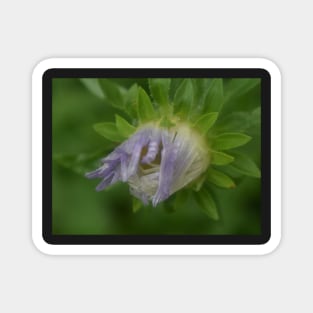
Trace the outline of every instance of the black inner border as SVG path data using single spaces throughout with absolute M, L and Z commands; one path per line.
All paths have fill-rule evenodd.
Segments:
M 203 68 L 199 69 L 191 68 L 125 68 L 121 69 L 95 68 L 53 68 L 44 72 L 42 79 L 43 88 L 42 99 L 43 112 L 42 121 L 43 139 L 42 143 L 43 147 L 42 190 L 43 194 L 42 213 L 42 231 L 43 239 L 49 244 L 109 245 L 113 244 L 118 245 L 122 244 L 129 245 L 135 244 L 164 245 L 172 244 L 179 245 L 231 245 L 264 244 L 270 239 L 271 233 L 271 138 L 271 76 L 266 70 L 258 68 Z M 154 78 L 261 78 L 261 151 L 262 155 L 261 162 L 261 230 L 261 235 L 53 235 L 52 230 L 52 78 L 146 78 Z

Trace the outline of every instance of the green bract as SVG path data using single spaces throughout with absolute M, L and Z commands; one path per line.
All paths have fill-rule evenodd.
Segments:
M 249 98 L 249 91 L 260 87 L 260 81 L 256 79 L 179 79 L 155 78 L 145 80 L 141 79 L 136 83 L 126 87 L 113 79 L 82 79 L 81 81 L 88 89 L 92 93 L 116 110 L 115 120 L 98 123 L 93 126 L 94 130 L 106 139 L 114 143 L 113 147 L 130 137 L 143 125 L 152 122 L 160 127 L 170 129 L 182 123 L 187 125 L 202 137 L 206 144 L 210 161 L 207 171 L 192 183 L 174 194 L 162 204 L 168 211 L 179 210 L 180 206 L 192 200 L 192 205 L 197 206 L 203 210 L 209 218 L 215 220 L 219 219 L 218 206 L 219 200 L 214 193 L 218 188 L 231 189 L 236 188 L 244 176 L 260 178 L 261 174 L 259 168 L 251 157 L 251 150 L 248 145 L 253 142 L 254 136 L 260 136 L 260 102 L 240 101 Z M 134 197 L 133 202 L 133 211 L 137 212 L 143 204 Z M 55 158 L 59 163 L 71 167 L 71 162 L 61 158 Z M 78 160 L 73 160 L 72 165 L 77 168 Z M 78 167 L 83 168 L 84 161 Z M 225 196 L 229 191 L 225 190 Z

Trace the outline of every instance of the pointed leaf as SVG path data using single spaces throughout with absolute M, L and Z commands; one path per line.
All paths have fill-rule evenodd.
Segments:
M 120 135 L 115 124 L 110 122 L 105 122 L 103 123 L 98 123 L 93 125 L 94 130 L 100 135 L 111 141 L 116 142 L 120 142 L 124 140 L 123 136 Z
M 131 135 L 136 131 L 136 128 L 132 125 L 128 123 L 125 119 L 118 115 L 115 115 L 116 125 L 116 127 L 120 135 L 126 138 L 127 138 Z
M 193 86 L 193 92 L 194 98 L 193 96 L 193 101 L 198 108 L 203 107 L 203 103 L 208 91 L 212 79 L 208 78 L 194 78 L 192 79 L 191 79 Z
M 225 153 L 216 151 L 211 151 L 211 164 L 214 165 L 226 165 L 234 161 L 234 157 Z
M 245 175 L 240 172 L 232 167 L 232 164 L 228 164 L 228 165 L 223 166 L 223 173 L 232 178 L 232 179 L 236 179 L 236 183 L 237 181 L 238 183 L 243 179 Z
M 174 101 L 175 112 L 182 112 L 184 116 L 188 116 L 190 110 L 193 104 L 193 88 L 192 83 L 190 79 L 184 79 L 179 86 L 175 94 Z
M 125 97 L 126 98 L 125 109 L 125 110 L 128 114 L 130 116 L 133 118 L 135 118 L 137 117 L 138 97 L 138 86 L 137 84 L 133 84 L 128 90 Z
M 104 96 L 101 87 L 100 87 L 98 79 L 94 78 L 80 78 L 80 80 L 85 87 L 93 94 L 99 98 L 102 98 L 103 100 Z
M 143 206 L 143 203 L 138 199 L 134 197 L 132 199 L 132 209 L 133 213 L 135 213 L 139 211 Z
M 169 113 L 170 109 L 169 98 L 169 90 L 171 82 L 171 79 L 163 78 L 152 78 L 154 79 L 149 79 L 149 85 L 150 91 L 152 96 L 159 105 L 162 112 L 162 113 L 166 114 Z
M 244 145 L 250 141 L 251 137 L 245 134 L 241 133 L 224 133 L 214 138 L 213 146 L 212 146 L 214 150 L 226 150 L 238 147 Z
M 215 125 L 217 130 L 220 132 L 244 132 L 249 128 L 250 124 L 251 117 L 249 113 L 247 112 L 233 112 L 229 114 L 228 114 L 223 118 L 218 120 L 218 123 Z
M 223 173 L 212 168 L 210 168 L 208 172 L 208 181 L 216 185 L 217 186 L 224 188 L 234 188 L 235 186 L 235 184 L 231 178 Z
M 138 115 L 141 122 L 145 122 L 150 121 L 157 117 L 156 112 L 153 106 L 149 97 L 143 88 L 139 87 L 138 100 Z
M 195 182 L 192 188 L 193 190 L 199 192 L 202 187 L 207 177 L 205 176 L 207 175 L 203 175 L 199 177 Z
M 221 110 L 223 103 L 224 99 L 223 92 L 223 81 L 220 77 L 219 79 L 214 79 L 210 85 L 207 95 L 204 102 L 204 112 L 218 112 Z
M 218 113 L 216 112 L 211 112 L 213 113 L 209 113 L 202 115 L 194 125 L 201 133 L 201 134 L 205 135 L 212 126 L 213 126 L 217 119 L 218 115 Z
M 124 106 L 124 98 L 125 90 L 115 83 L 110 79 L 106 79 L 102 78 L 104 79 L 99 79 L 99 83 L 101 88 L 104 95 L 104 96 L 112 106 L 123 110 Z
M 261 177 L 261 173 L 260 170 L 256 164 L 247 156 L 242 154 L 236 153 L 232 153 L 232 154 L 235 158 L 234 162 L 230 165 L 238 171 L 245 175 L 252 177 L 259 178 Z
M 182 78 L 171 78 L 171 83 L 169 93 L 170 102 L 171 100 L 173 103 L 175 95 L 178 88 L 184 79 Z
M 261 121 L 261 107 L 258 107 L 252 111 L 250 115 L 250 127 L 260 127 Z
M 180 209 L 185 206 L 189 199 L 189 191 L 187 190 L 181 190 L 181 191 L 176 193 L 176 195 L 174 203 L 174 209 L 175 211 Z
M 230 83 L 228 88 L 227 101 L 234 97 L 238 97 L 244 95 L 259 84 L 260 84 L 260 79 L 258 78 L 233 78 Z
M 99 166 L 99 159 L 103 158 L 113 147 L 109 145 L 103 149 L 92 152 L 83 153 L 69 154 L 61 154 L 53 155 L 53 162 L 56 162 L 58 165 L 70 170 L 75 173 L 81 175 L 85 175 L 89 171 L 93 170 Z
M 194 197 L 196 201 L 200 207 L 208 217 L 214 220 L 218 220 L 219 218 L 219 216 L 217 208 L 214 200 L 212 196 L 208 190 L 204 189 L 202 189 L 201 192 L 197 192 L 193 193 Z

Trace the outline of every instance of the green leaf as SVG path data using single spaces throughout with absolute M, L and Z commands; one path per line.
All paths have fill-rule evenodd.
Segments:
M 193 96 L 193 101 L 197 106 L 198 108 L 203 107 L 204 98 L 205 98 L 209 89 L 210 83 L 212 80 L 213 79 L 205 78 L 194 78 L 192 79 L 191 79 L 193 86 L 193 92 L 194 98 Z
M 182 190 L 178 192 L 177 191 L 174 203 L 174 209 L 175 211 L 180 209 L 185 206 L 189 199 L 189 191 L 187 190 Z
M 136 128 L 132 125 L 128 123 L 125 119 L 118 115 L 115 115 L 116 125 L 116 127 L 120 135 L 126 138 L 127 138 L 131 135 L 136 131 Z
M 104 96 L 112 106 L 123 110 L 124 108 L 124 94 L 126 93 L 124 89 L 110 79 L 106 79 L 102 78 L 104 79 L 99 79 L 99 83 L 102 90 Z
M 245 175 L 240 172 L 234 168 L 233 169 L 231 162 L 230 164 L 223 166 L 223 173 L 227 175 L 228 176 L 232 177 L 232 179 L 235 179 L 237 184 L 243 179 Z
M 213 143 L 212 148 L 215 150 L 226 150 L 238 147 L 244 145 L 250 141 L 251 137 L 245 134 L 241 133 L 225 133 L 215 137 Z
M 173 102 L 176 92 L 181 83 L 182 83 L 183 79 L 184 78 L 171 78 L 171 83 L 169 93 L 170 102 L 171 101 Z
M 152 78 L 154 79 L 149 79 L 149 86 L 151 94 L 155 100 L 159 105 L 162 113 L 167 115 L 170 111 L 169 98 L 168 99 L 170 85 L 171 83 L 171 79 L 163 78 Z
M 138 86 L 137 84 L 133 84 L 128 90 L 125 97 L 126 99 L 125 105 L 125 109 L 129 116 L 133 117 L 131 118 L 135 118 L 137 117 L 138 105 Z
M 261 118 L 261 111 L 260 107 L 258 107 L 252 111 L 238 112 L 233 112 L 228 114 L 223 118 L 219 119 L 215 126 L 215 130 L 219 132 L 251 132 L 251 129 L 256 128 L 257 130 L 260 128 Z
M 239 153 L 232 153 L 232 154 L 235 158 L 234 162 L 230 165 L 238 171 L 243 174 L 251 177 L 260 178 L 261 174 L 260 170 L 256 164 L 247 156 Z
M 261 121 L 261 107 L 258 107 L 252 111 L 250 115 L 250 125 L 248 126 L 253 127 L 260 127 Z
M 218 115 L 217 111 L 212 113 L 207 113 L 201 116 L 198 120 L 194 125 L 201 133 L 201 134 L 205 135 L 214 124 L 216 122 Z
M 211 83 L 206 97 L 204 103 L 204 111 L 207 112 L 218 112 L 221 110 L 223 103 L 224 99 L 223 90 L 223 81 L 220 77 L 219 79 L 213 79 L 212 83 Z
M 226 165 L 234 161 L 234 157 L 225 153 L 216 151 L 211 151 L 211 164 L 214 165 Z
M 94 130 L 100 135 L 113 142 L 120 142 L 124 140 L 123 136 L 120 135 L 115 124 L 110 122 L 105 122 L 101 123 L 98 123 L 93 125 Z
M 141 122 L 145 122 L 150 121 L 156 118 L 157 117 L 156 112 L 153 106 L 149 97 L 143 88 L 139 87 L 138 100 L 138 115 Z
M 193 104 L 193 88 L 192 83 L 190 79 L 184 79 L 179 86 L 175 94 L 174 101 L 174 107 L 176 112 L 182 112 L 184 116 L 188 116 L 190 110 Z
M 207 177 L 205 176 L 207 175 L 203 175 L 199 177 L 194 183 L 192 188 L 193 190 L 198 192 L 202 187 Z
M 81 78 L 79 79 L 82 83 L 91 93 L 99 98 L 102 98 L 103 100 L 104 96 L 102 90 L 99 84 L 99 82 L 97 78 Z
M 235 188 L 235 184 L 231 178 L 223 173 L 212 168 L 209 168 L 208 173 L 208 181 L 216 185 L 217 186 L 224 188 Z
M 233 78 L 230 83 L 228 88 L 227 101 L 234 97 L 238 97 L 244 95 L 259 84 L 260 84 L 260 79 L 258 78 Z
M 138 199 L 134 197 L 132 199 L 132 209 L 133 213 L 135 213 L 139 211 L 143 206 L 143 203 Z
M 219 216 L 217 208 L 214 200 L 212 196 L 208 190 L 204 189 L 203 189 L 199 192 L 197 192 L 193 193 L 194 197 L 196 201 L 200 207 L 208 217 L 214 220 L 218 220 L 219 218 Z
M 53 155 L 53 162 L 65 168 L 70 170 L 75 173 L 80 175 L 84 175 L 88 172 L 98 167 L 99 165 L 99 159 L 103 158 L 113 147 L 108 146 L 104 149 L 99 150 L 92 152 L 72 154 L 61 154 Z
M 215 129 L 219 131 L 220 132 L 243 132 L 247 130 L 249 128 L 250 124 L 250 120 L 251 118 L 250 113 L 246 112 L 233 112 L 229 114 L 228 114 L 223 118 L 219 120 L 217 124 L 215 125 Z

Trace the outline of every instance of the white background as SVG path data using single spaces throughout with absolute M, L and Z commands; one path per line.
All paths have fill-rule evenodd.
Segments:
M 312 311 L 311 291 L 313 255 L 311 246 L 312 228 L 312 151 L 311 144 L 313 103 L 311 93 L 313 63 L 312 26 L 310 1 L 214 1 L 193 1 L 187 5 L 180 1 L 106 1 L 4 1 L 0 5 L 1 64 L 0 81 L 0 180 L 1 186 L 0 209 L 0 245 L 1 249 L 0 270 L 0 312 L 6 312 L 180 312 L 243 312 Z M 273 60 L 280 67 L 283 77 L 283 235 L 280 247 L 271 255 L 250 257 L 53 257 L 40 254 L 31 242 L 31 200 L 30 195 L 31 165 L 31 72 L 37 62 L 48 57 L 73 57 L 83 57 L 142 57 L 146 56 L 225 57 L 265 57 Z

